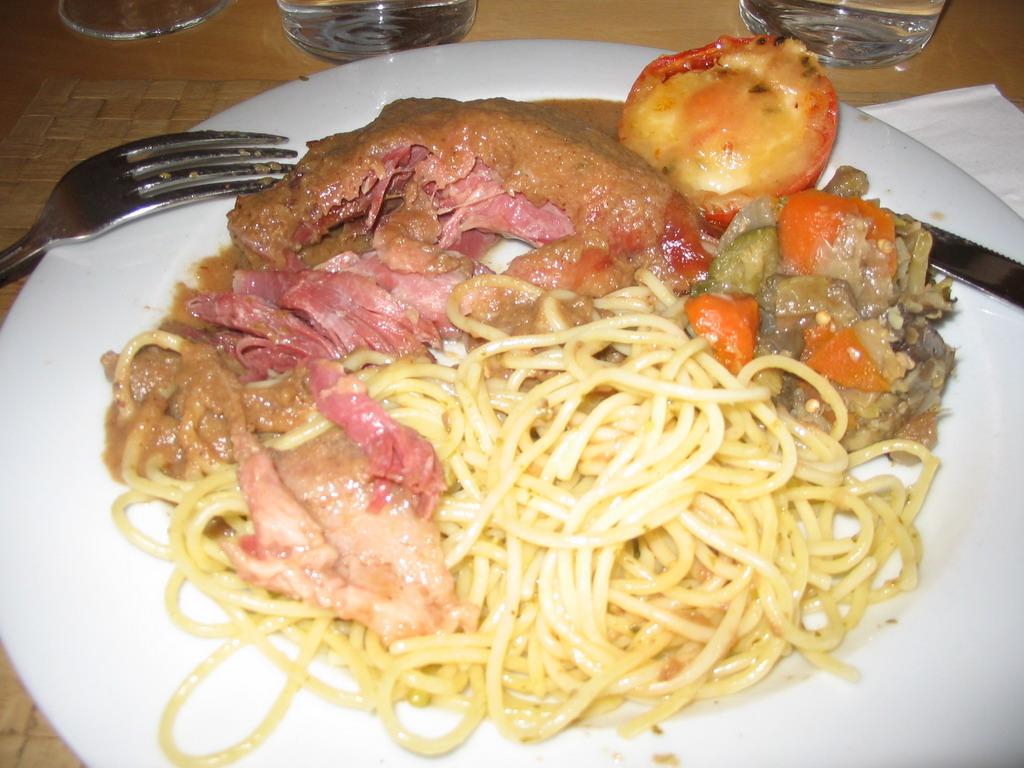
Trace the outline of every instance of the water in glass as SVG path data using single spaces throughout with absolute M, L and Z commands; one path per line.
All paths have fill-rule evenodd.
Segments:
M 475 18 L 477 0 L 278 0 L 283 25 L 288 38 L 301 48 L 318 56 L 343 61 L 424 46 L 458 41 L 470 30 Z
M 919 52 L 931 38 L 944 4 L 944 0 L 739 0 L 740 13 L 748 28 L 759 34 L 767 33 L 800 39 L 827 65 L 841 67 L 862 67 L 883 66 L 904 60 Z

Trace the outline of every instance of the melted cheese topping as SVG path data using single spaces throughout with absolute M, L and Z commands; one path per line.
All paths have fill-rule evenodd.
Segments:
M 681 192 L 699 200 L 710 195 L 725 196 L 738 191 L 751 196 L 779 187 L 802 175 L 820 153 L 821 141 L 815 137 L 811 120 L 820 109 L 820 101 L 814 93 L 822 73 L 817 66 L 809 66 L 806 55 L 781 55 L 776 46 L 724 53 L 717 67 L 706 71 L 688 71 L 651 84 L 646 94 L 627 105 L 622 125 L 623 142 L 671 178 Z

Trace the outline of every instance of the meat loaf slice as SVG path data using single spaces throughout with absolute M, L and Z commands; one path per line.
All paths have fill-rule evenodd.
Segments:
M 563 287 L 592 297 L 631 283 L 636 269 L 646 266 L 679 290 L 703 276 L 709 259 L 704 247 L 705 225 L 696 209 L 640 158 L 597 129 L 553 107 L 500 99 L 462 102 L 446 99 L 407 99 L 390 103 L 369 126 L 314 141 L 292 173 L 267 190 L 238 200 L 228 219 L 231 235 L 255 268 L 302 268 L 302 250 L 321 241 L 328 232 L 346 222 L 370 235 L 370 248 L 388 268 L 408 272 L 448 272 L 470 257 L 460 245 L 466 232 L 492 233 L 525 241 L 536 248 L 512 261 L 508 272 L 546 287 Z

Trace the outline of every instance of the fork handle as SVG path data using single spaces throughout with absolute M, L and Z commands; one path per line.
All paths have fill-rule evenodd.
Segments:
M 5 285 L 27 274 L 43 254 L 51 243 L 51 238 L 42 233 L 37 227 L 33 227 L 19 240 L 0 252 L 0 286 Z

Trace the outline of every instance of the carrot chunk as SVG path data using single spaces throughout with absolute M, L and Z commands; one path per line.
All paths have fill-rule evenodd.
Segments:
M 717 360 L 733 373 L 737 372 L 754 357 L 760 319 L 759 308 L 755 298 L 747 294 L 704 293 L 690 298 L 686 303 L 685 310 L 691 325 L 697 334 L 707 339 Z
M 892 215 L 871 202 L 858 198 L 847 198 L 829 194 L 817 189 L 809 189 L 789 196 L 779 215 L 778 226 L 780 252 L 783 263 L 799 274 L 815 274 L 818 270 L 818 260 L 822 250 L 835 241 L 844 222 L 852 216 L 869 220 L 868 238 L 887 250 L 890 275 L 896 273 L 895 234 L 895 222 Z
M 858 335 L 856 329 L 851 326 L 836 330 L 825 325 L 804 330 L 805 345 L 802 357 L 804 363 L 836 384 L 869 392 L 886 392 L 890 390 L 890 385 Z

